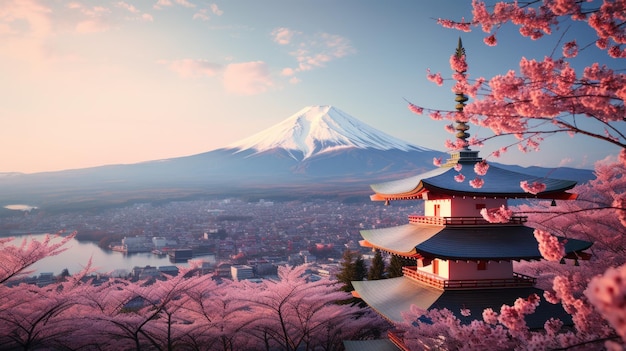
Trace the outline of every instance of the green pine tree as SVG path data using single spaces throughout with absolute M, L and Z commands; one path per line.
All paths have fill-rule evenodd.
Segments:
M 402 270 L 402 266 L 411 266 L 415 265 L 415 261 L 410 259 L 395 255 L 392 255 L 390 261 L 389 265 L 387 268 L 387 273 L 389 278 L 399 277 L 403 275 Z
M 355 251 L 345 250 L 340 264 L 341 268 L 336 276 L 339 281 L 343 283 L 342 287 L 339 290 L 347 292 L 355 291 L 351 281 L 361 281 L 365 279 L 367 275 L 367 269 L 362 255 Z M 339 304 L 344 304 L 357 305 L 364 307 L 365 305 L 363 301 L 358 298 L 352 297 L 345 300 L 336 301 Z
M 359 270 L 365 270 L 363 261 L 361 262 L 362 268 L 357 268 L 357 263 L 359 258 L 363 259 L 357 252 L 349 250 L 345 250 L 343 254 L 342 259 L 340 263 L 340 271 L 336 274 L 337 279 L 344 285 L 339 289 L 343 291 L 349 292 L 354 290 L 352 283 L 352 281 L 358 280 L 362 280 L 364 278 L 358 279 L 360 274 Z
M 367 280 L 378 280 L 384 278 L 385 268 L 385 264 L 381 252 L 377 249 L 371 263 L 367 276 Z

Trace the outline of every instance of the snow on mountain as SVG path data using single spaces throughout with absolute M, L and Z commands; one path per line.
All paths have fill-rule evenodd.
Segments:
M 304 108 L 285 120 L 269 128 L 242 140 L 225 147 L 231 149 L 236 149 L 240 152 L 253 149 L 256 154 L 275 149 L 285 149 L 295 160 L 303 160 L 319 154 L 339 149 L 348 148 L 387 150 L 394 149 L 405 151 L 433 151 L 422 147 L 410 144 L 400 139 L 391 136 L 364 123 L 344 112 L 332 106 L 309 106 Z

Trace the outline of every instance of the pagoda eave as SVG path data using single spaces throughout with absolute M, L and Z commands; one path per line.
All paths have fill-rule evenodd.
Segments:
M 429 184 L 425 184 L 423 193 L 426 193 L 428 199 L 456 198 L 456 197 L 467 198 L 493 198 L 516 199 L 536 198 L 541 199 L 572 200 L 577 198 L 578 194 L 565 192 L 561 190 L 549 192 L 542 192 L 534 194 L 521 191 L 519 192 L 488 192 L 490 191 L 481 192 L 479 188 L 473 192 L 459 191 L 442 188 Z
M 390 201 L 417 200 L 421 199 L 426 200 L 436 200 L 449 199 L 458 197 L 463 198 L 485 198 L 522 199 L 530 199 L 534 198 L 538 199 L 557 200 L 576 200 L 579 194 L 566 192 L 547 192 L 534 194 L 522 192 L 517 193 L 509 192 L 505 193 L 483 192 L 479 192 L 469 193 L 465 192 L 448 190 L 432 186 L 427 189 L 423 188 L 418 193 L 386 194 L 377 193 L 370 195 L 371 201 Z
M 411 304 L 426 310 L 434 308 L 446 308 L 453 312 L 462 324 L 469 324 L 473 320 L 473 316 L 463 316 L 460 311 L 464 309 L 470 309 L 473 314 L 480 314 L 485 308 L 498 308 L 504 304 L 510 305 L 514 303 L 517 298 L 529 296 L 535 294 L 540 298 L 541 302 L 535 313 L 525 317 L 527 324 L 531 329 L 542 328 L 545 322 L 551 318 L 559 318 L 567 325 L 571 324 L 571 317 L 563 309 L 561 305 L 548 303 L 543 296 L 544 290 L 532 287 L 518 287 L 502 289 L 491 288 L 466 290 L 443 290 L 434 288 L 406 277 L 402 277 L 360 282 L 356 281 L 352 283 L 360 297 L 372 308 L 386 319 L 395 323 L 405 322 L 402 313 L 411 309 Z
M 376 249 L 395 255 L 404 257 L 412 259 L 418 259 L 423 258 L 420 254 L 416 253 L 415 249 L 412 250 L 408 252 L 397 251 L 395 250 L 391 250 L 388 248 L 376 245 L 366 240 L 360 240 L 359 243 L 361 247 Z

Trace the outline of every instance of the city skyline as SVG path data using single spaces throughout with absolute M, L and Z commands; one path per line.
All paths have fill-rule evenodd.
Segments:
M 448 0 L 424 4 L 405 2 L 388 4 L 371 1 L 317 1 L 313 2 L 267 1 L 210 2 L 194 0 L 112 1 L 62 1 L 10 0 L 0 4 L 0 91 L 4 98 L 0 108 L 4 128 L 0 129 L 0 146 L 3 161 L 0 171 L 29 173 L 131 163 L 185 156 L 210 151 L 239 141 L 284 120 L 307 105 L 333 105 L 385 133 L 423 147 L 444 151 L 445 122 L 411 114 L 405 100 L 435 108 L 450 109 L 455 103 L 449 80 L 441 88 L 426 80 L 427 69 L 449 78 L 451 73 L 448 61 L 460 36 L 467 51 L 470 77 L 490 77 L 517 68 L 521 56 L 540 59 L 560 50 L 558 33 L 536 42 L 520 37 L 512 26 L 498 30 L 499 46 L 487 47 L 482 40 L 486 35 L 477 28 L 469 34 L 443 28 L 435 22 L 437 18 L 471 18 L 471 4 Z M 618 149 L 582 136 L 558 136 L 549 137 L 539 152 L 524 154 L 514 150 L 493 161 L 528 166 L 592 168 L 594 162 L 616 154 Z M 577 69 L 592 61 L 612 66 L 615 62 L 591 45 L 571 62 Z M 583 48 L 594 37 L 574 24 L 564 29 L 566 38 L 575 37 Z M 511 140 L 489 142 L 481 152 L 483 157 Z M 489 131 L 472 126 L 468 133 L 483 137 L 491 135 Z

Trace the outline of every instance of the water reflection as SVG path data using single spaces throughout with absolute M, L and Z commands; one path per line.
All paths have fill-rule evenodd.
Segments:
M 47 272 L 58 274 L 67 268 L 70 274 L 75 274 L 84 268 L 91 258 L 92 266 L 99 272 L 104 273 L 108 273 L 116 271 L 123 271 L 130 272 L 134 266 L 144 267 L 148 265 L 157 267 L 174 265 L 179 266 L 187 266 L 187 262 L 182 262 L 172 263 L 167 255 L 155 255 L 149 252 L 128 254 L 101 249 L 96 243 L 90 242 L 80 242 L 73 238 L 66 246 L 67 250 L 58 255 L 44 258 L 30 267 L 30 269 L 35 270 L 31 275 Z M 45 234 L 38 234 L 36 235 L 30 235 L 16 236 L 14 240 L 14 245 L 20 245 L 24 239 L 32 238 L 39 241 L 43 240 Z M 61 238 L 57 238 L 52 240 L 57 243 Z

